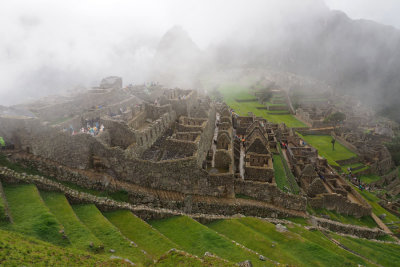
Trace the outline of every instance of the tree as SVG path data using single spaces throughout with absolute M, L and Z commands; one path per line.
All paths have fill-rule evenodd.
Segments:
M 332 114 L 325 118 L 324 122 L 333 122 L 334 124 L 334 128 L 336 128 L 336 125 L 342 122 L 346 119 L 346 115 L 344 113 L 340 112 L 336 112 Z

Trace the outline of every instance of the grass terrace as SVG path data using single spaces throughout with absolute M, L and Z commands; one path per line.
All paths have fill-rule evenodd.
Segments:
M 284 232 L 278 232 L 275 225 L 257 218 L 248 217 L 242 218 L 216 221 L 207 225 L 212 229 L 248 247 L 277 262 L 291 266 L 356 266 L 360 264 L 368 266 L 366 261 L 348 252 L 343 250 L 332 243 L 319 231 L 311 232 L 301 227 L 293 226 L 288 226 L 288 231 Z
M 29 184 L 22 184 L 14 185 L 4 184 L 4 190 L 9 207 L 10 212 L 13 219 L 13 223 L 6 226 L 6 230 L 12 230 L 35 237 L 42 240 L 58 245 L 66 246 L 70 245 L 69 241 L 63 238 L 60 232 L 63 228 L 63 227 L 53 214 L 50 211 L 43 201 L 35 185 Z
M 380 243 L 364 239 L 346 237 L 331 233 L 331 236 L 336 240 L 346 247 L 375 262 L 383 266 L 400 266 L 400 245 L 396 244 L 384 243 Z
M 371 205 L 373 213 L 378 216 L 383 215 L 381 214 L 386 214 L 386 216 L 382 221 L 386 224 L 390 224 L 394 226 L 397 226 L 397 229 L 393 229 L 394 234 L 395 233 L 400 234 L 400 218 L 389 212 L 377 203 L 381 200 L 371 192 L 369 192 L 365 190 L 362 191 L 357 188 L 355 188 L 368 202 Z
M 98 249 L 103 246 L 102 242 L 96 237 L 90 231 L 78 218 L 64 195 L 64 194 L 56 192 L 50 192 L 42 191 L 41 195 L 46 205 L 50 210 L 56 217 L 58 221 L 62 222 L 66 234 L 73 247 L 86 250 L 94 250 Z M 93 243 L 93 248 L 90 247 L 90 243 Z
M 0 230 L 0 265 L 3 266 L 131 266 L 122 260 L 116 259 L 110 259 L 109 256 L 99 255 L 94 255 L 84 251 L 70 248 L 61 247 L 30 237 L 13 232 Z
M 236 85 L 228 85 L 221 86 L 219 89 L 227 105 L 234 109 L 236 113 L 242 116 L 247 116 L 249 111 L 257 116 L 262 117 L 273 123 L 285 123 L 289 127 L 293 127 L 298 128 L 303 127 L 307 127 L 304 123 L 298 120 L 290 114 L 275 114 L 283 111 L 269 111 L 265 109 L 257 109 L 257 107 L 261 107 L 265 108 L 265 106 L 261 104 L 256 101 L 250 102 L 238 102 L 234 99 L 254 99 L 254 96 L 248 93 L 246 88 L 242 86 Z M 273 105 L 283 105 L 281 104 L 270 104 Z
M 179 249 L 178 245 L 172 242 L 156 230 L 139 218 L 134 215 L 128 210 L 117 210 L 119 211 L 106 212 L 102 214 L 123 233 L 122 234 L 137 244 L 147 252 L 156 257 L 160 257 L 168 251 L 173 248 Z
M 179 216 L 150 222 L 153 227 L 154 227 L 171 240 L 182 247 L 187 252 L 200 256 L 204 255 L 205 252 L 210 252 L 218 256 L 226 259 L 235 263 L 247 260 L 251 260 L 254 266 L 273 266 L 268 262 L 261 262 L 256 254 L 251 253 L 248 251 L 241 248 L 233 243 L 228 239 L 221 236 L 219 234 L 207 227 L 186 216 Z
M 283 191 L 287 192 L 290 187 L 290 185 L 285 173 L 284 169 L 280 155 L 273 155 L 273 159 L 274 173 L 276 183 L 278 187 L 279 188 Z
M 106 252 L 112 252 L 109 250 L 115 250 L 114 256 L 120 256 L 125 257 L 136 263 L 139 262 L 144 263 L 148 263 L 151 261 L 150 258 L 143 253 L 140 248 L 132 246 L 130 242 L 121 233 L 118 228 L 117 228 L 107 220 L 97 208 L 94 204 L 83 204 L 81 205 L 74 205 L 72 206 L 75 212 L 79 218 L 86 226 L 98 239 L 104 243 Z

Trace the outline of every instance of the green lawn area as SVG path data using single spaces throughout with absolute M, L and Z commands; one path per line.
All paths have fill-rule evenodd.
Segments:
M 64 227 L 66 234 L 73 247 L 80 249 L 95 251 L 100 251 L 99 248 L 103 246 L 102 242 L 94 236 L 88 228 L 79 220 L 63 193 L 41 191 L 40 193 L 46 205 L 55 216 L 56 216 L 57 220 L 61 222 Z M 93 248 L 90 247 L 90 243 L 93 243 Z
M 103 242 L 105 247 L 105 251 L 108 252 L 112 249 L 116 252 L 111 254 L 118 256 L 121 256 L 129 259 L 135 263 L 147 263 L 151 262 L 150 258 L 143 253 L 139 247 L 134 247 L 121 233 L 114 225 L 105 218 L 95 205 L 91 204 L 84 204 L 80 205 L 72 205 L 73 209 L 79 218 L 99 240 Z
M 298 133 L 298 135 L 302 138 L 309 144 L 317 149 L 319 154 L 320 155 L 327 159 L 328 163 L 332 165 L 339 166 L 336 162 L 338 160 L 343 160 L 358 156 L 344 146 L 338 141 L 336 141 L 335 146 L 335 150 L 332 150 L 332 145 L 331 143 L 332 137 L 328 135 L 302 135 Z
M 257 218 L 247 217 L 237 219 L 221 220 L 208 224 L 208 227 L 250 248 L 275 261 L 292 266 L 357 266 L 357 264 L 368 265 L 364 260 L 354 255 L 339 248 L 330 241 L 319 231 L 311 232 L 301 227 L 290 226 L 289 231 L 281 233 L 275 230 L 275 225 Z
M 330 219 L 336 221 L 347 224 L 351 224 L 356 225 L 373 228 L 378 227 L 376 223 L 371 216 L 366 216 L 359 218 L 357 218 L 353 216 L 340 214 L 334 211 L 332 211 L 325 209 L 315 209 L 311 210 L 307 210 L 312 214 L 319 215 L 329 215 Z
M 280 155 L 273 155 L 274 164 L 273 162 L 274 170 L 274 174 L 276 183 L 278 187 L 279 188 L 283 191 L 287 192 L 288 191 L 287 189 L 289 189 L 290 191 L 290 186 L 286 176 L 282 162 Z M 287 188 L 286 190 L 285 187 Z
M 64 240 L 60 231 L 63 227 L 53 214 L 49 210 L 43 201 L 35 185 L 31 184 L 26 184 L 14 185 L 4 184 L 4 190 L 12 218 L 14 223 L 6 226 L 6 230 L 14 230 L 40 239 L 57 245 L 61 245 L 65 246 L 69 244 L 68 240 Z
M 396 244 L 384 243 L 380 243 L 364 239 L 353 238 L 349 237 L 344 237 L 336 234 L 332 234 L 332 237 L 348 248 L 373 261 L 381 265 L 386 266 L 400 266 L 400 245 Z
M 200 256 L 204 255 L 207 251 L 226 259 L 236 263 L 250 259 L 254 266 L 271 266 L 270 262 L 261 262 L 256 255 L 245 250 L 234 244 L 229 240 L 217 234 L 216 232 L 186 216 L 179 216 L 150 222 L 153 227 L 154 227 L 171 240 L 182 247 L 187 252 Z
M 255 97 L 248 93 L 246 88 L 238 85 L 227 85 L 221 86 L 219 89 L 227 105 L 231 107 L 237 113 L 241 116 L 247 116 L 249 111 L 257 116 L 262 117 L 273 123 L 280 123 L 284 122 L 288 127 L 307 127 L 305 124 L 298 120 L 290 114 L 276 115 L 277 111 L 271 112 L 265 109 L 257 109 L 257 107 L 265 107 L 256 101 L 252 102 L 238 102 L 234 99 L 250 99 Z M 271 104 L 274 105 L 283 105 L 281 104 Z
M 123 235 L 133 241 L 146 251 L 157 258 L 161 257 L 164 254 L 172 248 L 180 249 L 178 245 L 172 242 L 153 228 L 148 224 L 139 218 L 134 215 L 128 210 L 117 210 L 119 211 L 105 212 L 102 214 L 121 231 Z
M 121 260 L 111 260 L 109 256 L 101 255 L 95 255 L 81 250 L 57 246 L 25 235 L 18 234 L 18 233 L 0 230 L 0 265 L 3 266 L 127 266 L 127 264 Z
M 381 179 L 381 177 L 375 174 L 370 174 L 366 175 L 356 176 L 358 177 L 362 180 L 361 181 L 367 184 L 377 181 L 380 179 Z

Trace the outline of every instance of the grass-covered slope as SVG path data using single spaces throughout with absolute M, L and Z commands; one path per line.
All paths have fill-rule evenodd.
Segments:
M 140 248 L 134 246 L 130 242 L 125 236 L 123 236 L 119 230 L 105 218 L 95 205 L 91 204 L 84 204 L 80 205 L 72 205 L 73 209 L 79 218 L 90 230 L 99 240 L 103 242 L 106 252 L 110 252 L 110 250 L 116 250 L 113 254 L 127 258 L 136 263 L 140 262 L 145 263 L 150 262 L 150 258 L 143 253 Z
M 400 245 L 396 244 L 386 243 L 380 243 L 373 241 L 362 239 L 347 237 L 339 236 L 341 235 L 332 234 L 332 237 L 346 247 L 359 254 L 371 260 L 376 263 L 380 264 L 384 266 L 400 266 Z
M 69 245 L 68 240 L 64 239 L 60 231 L 64 228 L 56 218 L 49 210 L 43 201 L 35 185 L 28 185 L 24 184 L 14 185 L 3 184 L 5 194 L 8 202 L 11 215 L 13 219 L 13 224 L 7 226 L 7 228 L 29 235 L 31 235 L 37 238 L 59 245 Z
M 188 217 L 182 216 L 159 220 L 150 222 L 154 227 L 171 240 L 182 247 L 186 251 L 195 255 L 202 256 L 207 251 L 233 262 L 241 262 L 247 260 L 251 260 L 254 266 L 270 266 L 270 262 L 261 262 L 256 255 L 243 249 L 231 242 L 232 241 L 219 235 L 214 231 Z
M 275 225 L 255 218 L 246 217 L 245 218 L 217 221 L 207 225 L 212 229 L 223 234 L 228 237 L 278 262 L 294 266 L 357 266 L 357 264 L 368 265 L 364 260 L 349 253 L 339 248 L 332 243 L 319 232 L 311 232 L 299 227 L 295 227 L 285 232 L 279 232 L 275 230 Z
M 273 155 L 273 161 L 274 173 L 275 181 L 278 187 L 279 188 L 284 191 L 289 191 L 286 189 L 290 189 L 290 186 L 284 170 L 284 167 L 280 155 Z
M 238 265 L 218 258 L 212 257 L 208 257 L 206 256 L 201 258 L 181 252 L 177 251 L 171 251 L 161 257 L 160 258 L 155 265 L 159 267 L 163 266 L 167 267 L 174 266 L 184 267 L 188 266 L 193 267 L 216 266 L 223 267 L 234 266 Z
M 111 260 L 108 256 L 94 255 L 87 252 L 75 249 L 61 247 L 30 237 L 13 232 L 0 230 L 0 266 L 129 266 L 131 265 L 121 260 Z
M 179 247 L 148 224 L 139 218 L 134 215 L 129 211 L 125 210 L 117 210 L 119 211 L 105 212 L 102 214 L 121 231 L 123 235 L 133 241 L 147 252 L 154 256 L 155 258 L 159 258 L 172 248 L 178 249 Z
M 70 241 L 72 246 L 80 249 L 96 251 L 103 246 L 102 242 L 94 236 L 88 228 L 79 220 L 66 198 L 62 193 L 41 191 L 41 195 L 45 203 L 50 210 L 62 224 L 64 227 L 65 233 Z

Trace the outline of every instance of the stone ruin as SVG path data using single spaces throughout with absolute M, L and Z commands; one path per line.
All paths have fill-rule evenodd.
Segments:
M 251 216 L 289 216 L 305 214 L 307 203 L 315 207 L 322 207 L 346 214 L 361 216 L 369 214 L 371 210 L 361 197 L 338 176 L 318 154 L 314 148 L 299 146 L 299 137 L 286 126 L 271 123 L 255 116 L 236 116 L 226 104 L 214 102 L 206 96 L 199 95 L 196 90 L 190 90 L 163 88 L 160 84 L 122 86 L 122 79 L 115 77 L 104 78 L 98 88 L 93 88 L 80 94 L 48 101 L 40 101 L 23 105 L 24 109 L 31 111 L 37 117 L 0 117 L 1 135 L 15 145 L 15 150 L 10 151 L 10 159 L 36 168 L 43 173 L 61 180 L 75 183 L 87 188 L 114 191 L 122 190 L 128 192 L 130 202 L 135 205 L 165 208 L 192 213 L 218 214 L 231 215 L 239 213 Z M 279 142 L 286 142 L 289 146 L 284 152 L 289 166 L 302 190 L 300 195 L 285 193 L 277 187 L 274 176 L 273 155 L 279 153 Z M 92 124 L 105 126 L 103 130 L 94 135 L 78 130 Z

